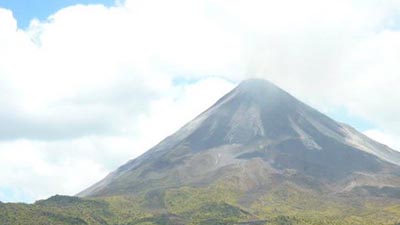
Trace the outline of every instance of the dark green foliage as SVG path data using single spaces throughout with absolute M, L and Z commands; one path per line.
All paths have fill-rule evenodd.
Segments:
M 87 225 L 88 223 L 84 221 L 84 220 L 77 217 L 70 217 L 59 214 L 54 213 L 50 212 L 42 212 L 41 215 L 42 216 L 46 218 L 50 218 L 48 219 L 55 222 L 55 223 L 64 224 L 83 225 Z
M 162 215 L 157 215 L 145 218 L 135 220 L 128 223 L 129 225 L 148 224 L 167 225 L 183 225 L 185 224 L 183 219 L 180 217 L 176 215 L 170 214 L 160 214 Z

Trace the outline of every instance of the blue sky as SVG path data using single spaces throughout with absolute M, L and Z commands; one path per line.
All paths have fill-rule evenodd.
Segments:
M 116 2 L 113 0 L 0 0 L 0 7 L 6 8 L 12 10 L 14 16 L 17 20 L 18 26 L 20 28 L 24 28 L 28 27 L 31 20 L 35 18 L 41 20 L 45 20 L 47 17 L 60 9 L 73 5 L 78 4 L 102 4 L 106 6 L 111 6 Z

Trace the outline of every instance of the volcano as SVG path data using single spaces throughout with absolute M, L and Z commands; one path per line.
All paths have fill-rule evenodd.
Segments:
M 348 125 L 337 122 L 302 102 L 270 82 L 260 79 L 253 79 L 244 81 L 193 120 L 136 159 L 130 160 L 99 182 L 78 194 L 81 197 L 98 197 L 122 195 L 137 195 L 144 192 L 169 190 L 182 187 L 203 188 L 222 184 L 242 193 L 239 202 L 244 204 L 253 204 L 255 200 L 278 188 L 296 190 L 328 196 L 358 196 L 400 198 L 400 153 L 369 138 Z

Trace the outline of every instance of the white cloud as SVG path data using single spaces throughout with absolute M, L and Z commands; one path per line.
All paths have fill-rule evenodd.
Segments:
M 254 76 L 267 78 L 309 103 L 321 109 L 342 107 L 376 124 L 379 135 L 371 135 L 387 143 L 400 136 L 399 104 L 400 92 L 396 85 L 400 79 L 400 69 L 397 62 L 400 57 L 400 4 L 398 0 L 379 1 L 341 0 L 328 2 L 315 0 L 295 1 L 264 1 L 258 0 L 238 1 L 134 0 L 108 8 L 101 5 L 73 6 L 57 11 L 45 21 L 32 21 L 28 29 L 20 31 L 10 11 L 0 9 L 0 150 L 0 198 L 2 188 L 13 188 L 17 199 L 36 199 L 58 193 L 69 194 L 78 192 L 120 164 L 140 154 L 174 131 L 203 110 L 240 80 Z M 393 137 L 391 139 L 379 138 L 380 135 Z
M 10 189 L 19 196 L 24 196 L 25 200 L 30 201 L 41 198 L 48 197 L 48 194 L 56 190 L 66 194 L 71 194 L 83 185 L 88 185 L 105 175 L 106 171 L 102 165 L 89 159 L 80 158 L 73 155 L 55 160 L 49 160 L 46 150 L 53 144 L 49 143 L 39 142 L 33 141 L 20 140 L 1 144 L 0 147 L 1 168 L 0 179 L 2 180 L 1 187 Z M 53 154 L 58 149 L 51 149 Z M 6 200 L 11 196 L 7 196 Z

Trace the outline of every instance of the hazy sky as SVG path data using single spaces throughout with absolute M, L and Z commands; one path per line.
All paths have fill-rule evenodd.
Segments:
M 56 194 L 74 194 L 84 189 L 130 159 L 139 155 L 204 110 L 243 79 L 257 77 L 268 79 L 312 106 L 340 121 L 349 123 L 368 135 L 400 150 L 400 0 L 341 0 L 331 1 L 311 0 L 295 1 L 249 0 L 245 1 L 225 0 L 190 1 L 186 0 L 130 0 L 114 2 L 106 1 L 0 0 L 0 202 L 21 201 L 30 202 Z

